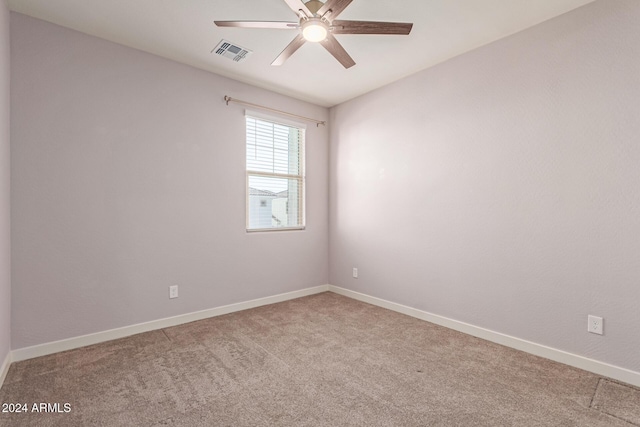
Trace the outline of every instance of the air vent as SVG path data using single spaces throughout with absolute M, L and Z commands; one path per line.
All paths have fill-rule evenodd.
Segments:
M 240 62 L 245 60 L 252 52 L 251 50 L 241 47 L 223 39 L 211 52 L 224 57 L 232 60 L 236 62 Z

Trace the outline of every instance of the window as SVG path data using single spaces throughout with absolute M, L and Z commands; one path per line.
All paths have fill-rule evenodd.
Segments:
M 247 215 L 246 222 L 248 231 L 288 229 L 303 229 L 305 224 L 304 219 L 304 140 L 305 132 L 304 125 L 295 125 L 280 123 L 279 119 L 270 119 L 247 112 L 246 123 L 246 162 L 247 184 Z

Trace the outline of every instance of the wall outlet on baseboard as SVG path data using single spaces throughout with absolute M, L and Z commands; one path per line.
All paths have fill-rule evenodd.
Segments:
M 603 319 L 604 318 L 591 315 L 588 315 L 588 332 L 596 334 L 603 335 Z
M 178 285 L 174 285 L 169 287 L 169 297 L 170 299 L 177 298 L 178 296 Z
M 353 268 L 353 278 L 358 278 L 358 268 Z

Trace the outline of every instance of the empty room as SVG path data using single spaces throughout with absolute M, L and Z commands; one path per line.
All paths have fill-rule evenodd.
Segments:
M 166 0 L 0 0 L 0 426 L 640 426 L 640 270 L 640 1 L 636 0 Z

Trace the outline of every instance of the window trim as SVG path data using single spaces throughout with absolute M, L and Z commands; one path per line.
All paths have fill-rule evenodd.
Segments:
M 245 130 L 244 147 L 245 169 L 245 230 L 247 233 L 281 231 L 298 231 L 306 229 L 306 130 L 307 128 L 306 124 L 263 113 L 250 110 L 245 110 Z M 299 145 L 298 155 L 301 174 L 297 175 L 258 171 L 251 171 L 247 169 L 247 134 L 246 121 L 247 117 L 280 125 L 296 128 L 303 132 L 302 140 Z M 298 198 L 303 202 L 298 204 L 298 215 L 301 220 L 302 225 L 283 227 L 257 228 L 249 228 L 250 212 L 250 199 L 249 180 L 250 176 L 272 177 L 298 180 L 301 185 L 298 185 Z

